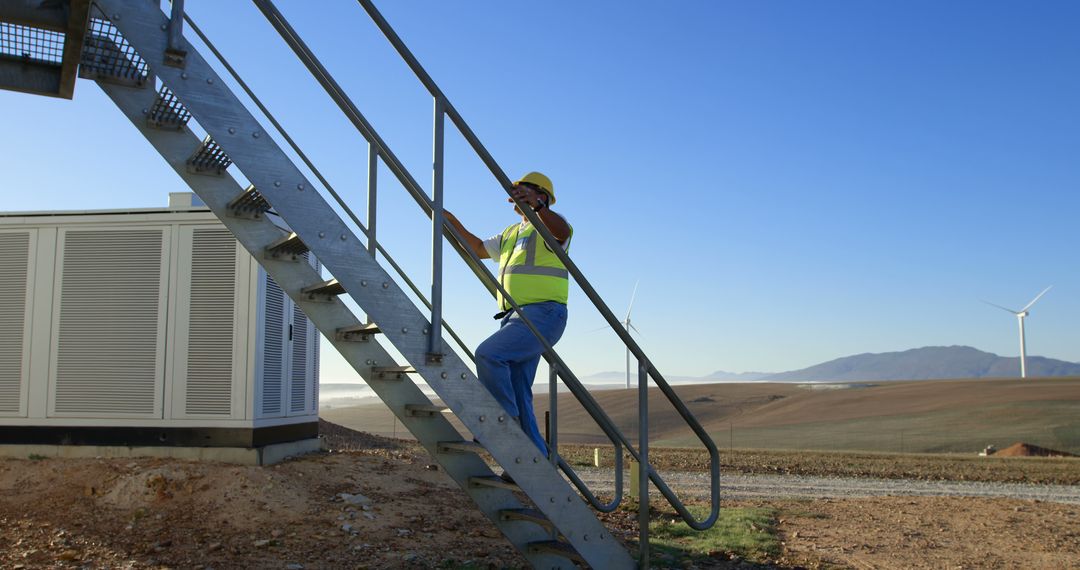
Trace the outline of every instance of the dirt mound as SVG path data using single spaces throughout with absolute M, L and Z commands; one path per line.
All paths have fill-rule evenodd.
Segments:
M 1076 455 L 1065 452 L 1050 449 L 1022 442 L 1019 442 L 993 453 L 993 457 L 1078 457 Z

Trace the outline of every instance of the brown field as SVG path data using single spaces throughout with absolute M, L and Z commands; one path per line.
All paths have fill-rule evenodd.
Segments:
M 526 564 L 444 473 L 414 444 L 377 438 L 324 423 L 321 430 L 332 453 L 314 454 L 267 468 L 146 458 L 52 459 L 0 459 L 0 567 L 26 570 L 42 568 L 172 568 L 303 569 L 376 568 L 522 568 Z M 1080 568 L 1080 510 L 1077 506 L 1039 501 L 961 497 L 873 497 L 838 499 L 766 499 L 722 502 L 723 509 L 754 508 L 772 512 L 764 530 L 780 541 L 776 553 L 749 556 L 738 547 L 722 545 L 704 555 L 676 549 L 666 558 L 654 547 L 654 567 L 740 570 L 970 568 Z M 864 460 L 826 455 L 736 452 L 734 463 L 752 471 L 847 468 Z M 637 513 L 628 508 L 601 517 L 614 534 L 635 551 Z M 696 454 L 687 450 L 657 451 L 656 460 L 665 467 L 680 467 Z M 914 456 L 909 468 L 916 470 L 947 460 L 946 456 Z M 339 493 L 363 494 L 372 504 L 356 507 L 341 500 Z M 675 518 L 667 506 L 657 502 L 653 522 Z M 1033 466 L 1065 461 L 1075 466 L 1080 459 L 1034 459 Z M 937 477 L 937 466 L 922 476 Z
M 1080 453 L 1080 378 L 1051 379 L 999 379 L 874 382 L 834 384 L 741 383 L 678 386 L 676 391 L 721 449 L 777 449 L 919 453 L 954 453 L 973 454 L 991 443 L 1001 449 L 1019 441 L 1073 454 Z M 654 446 L 699 447 L 696 438 L 657 388 L 652 388 L 649 397 L 649 433 Z M 603 445 L 606 440 L 597 426 L 570 394 L 559 394 L 558 417 L 560 442 Z M 362 406 L 324 410 L 324 418 L 353 428 L 384 435 L 394 434 L 396 422 L 382 403 L 376 402 Z M 628 439 L 637 440 L 637 390 L 604 390 L 591 393 Z M 548 408 L 548 395 L 536 396 L 537 415 L 542 419 Z M 397 424 L 396 436 L 408 436 Z

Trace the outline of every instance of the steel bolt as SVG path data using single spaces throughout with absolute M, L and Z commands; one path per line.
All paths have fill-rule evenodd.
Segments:
M 259 138 L 261 135 L 261 133 L 257 131 L 252 133 L 253 138 Z
M 389 285 L 387 282 L 383 282 L 385 283 L 382 283 L 382 288 L 387 289 L 388 289 Z
M 534 455 L 533 460 L 533 462 L 536 463 L 540 462 L 539 461 L 539 457 L 535 457 Z
M 142 109 L 142 114 L 144 115 L 148 115 L 149 113 L 149 109 L 145 108 Z
M 362 280 L 361 282 L 361 286 L 364 287 L 368 286 L 367 285 L 367 281 L 366 280 Z
M 520 464 L 522 461 L 521 457 L 517 457 L 516 459 L 515 457 L 515 463 Z
M 425 327 L 423 330 L 423 334 L 428 335 L 430 331 L 429 329 Z
M 408 333 L 408 328 L 404 327 L 401 329 L 402 333 Z
M 588 534 L 584 534 L 583 536 L 583 540 L 586 541 L 590 540 L 589 539 L 589 535 Z
M 486 417 L 482 415 L 478 417 L 480 422 L 484 422 L 486 419 Z
M 340 237 L 341 242 L 342 241 L 346 241 L 347 240 L 347 236 L 346 234 L 342 234 Z
M 111 20 L 116 21 L 120 20 L 121 17 L 120 14 L 115 13 L 111 16 Z
M 188 75 L 186 72 L 182 72 L 181 75 L 181 79 L 185 80 L 188 79 Z
M 214 83 L 214 79 L 211 77 L 212 78 L 207 78 L 206 82 L 211 85 Z
M 231 126 L 228 130 L 229 134 L 234 134 L 236 133 L 236 129 L 232 127 Z
M 553 497 L 551 497 L 550 500 L 551 503 L 555 503 L 555 498 Z
M 168 27 L 168 24 L 166 23 L 162 23 L 164 24 L 161 24 L 160 28 L 162 31 L 166 31 Z
M 501 415 L 499 417 L 498 415 L 497 421 L 501 423 L 505 421 L 505 416 Z
M 460 376 L 461 379 L 463 380 L 467 379 L 467 375 L 466 373 L 462 373 Z
M 320 239 L 325 237 L 325 232 L 319 232 L 318 236 L 319 236 Z
M 301 183 L 300 182 L 297 186 L 297 189 L 300 191 L 304 191 L 305 189 L 305 184 Z
M 446 372 L 442 372 L 441 374 L 441 378 L 446 379 L 448 378 L 448 374 Z
M 372 365 L 373 363 L 374 362 L 370 359 L 367 359 L 366 362 L 367 365 Z
M 567 496 L 567 503 L 572 502 L 572 496 Z
M 281 185 L 281 181 L 279 180 L 275 180 L 274 183 L 273 183 L 275 187 L 280 187 Z

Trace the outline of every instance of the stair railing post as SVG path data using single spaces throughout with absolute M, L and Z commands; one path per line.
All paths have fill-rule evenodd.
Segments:
M 378 152 L 376 146 L 369 141 L 368 146 L 367 196 L 367 246 L 368 252 L 372 259 L 377 259 L 378 244 L 376 231 L 377 223 L 377 180 Z M 375 324 L 369 314 L 366 319 L 368 324 Z
M 378 243 L 376 235 L 377 213 L 377 180 L 378 152 L 374 144 L 369 142 L 368 147 L 367 197 L 367 209 L 368 249 L 369 253 L 373 259 L 377 256 Z
M 558 427 L 557 419 L 558 397 L 558 366 L 553 363 L 549 363 L 549 411 L 548 434 L 549 456 L 550 463 L 557 468 L 558 462 Z
M 550 463 L 557 472 L 559 463 L 558 446 L 558 422 L 557 418 L 558 400 L 558 365 L 554 363 L 549 363 L 549 416 L 548 429 L 549 445 L 548 456 Z M 551 533 L 553 541 L 558 539 L 558 531 L 553 528 Z
M 649 470 L 648 447 L 649 443 L 648 414 L 648 381 L 649 365 L 647 360 L 642 357 L 639 361 L 638 378 L 639 413 L 639 459 L 638 466 L 639 474 L 638 478 L 639 486 L 639 568 L 645 569 L 649 568 L 649 497 L 648 493 L 649 479 Z
M 168 34 L 167 47 L 164 59 L 164 63 L 171 66 L 183 68 L 185 63 L 186 53 L 181 47 L 184 16 L 184 0 L 172 0 L 170 20 L 168 26 Z
M 428 362 L 433 363 L 441 362 L 443 352 L 442 343 L 442 244 L 444 229 L 443 194 L 444 170 L 444 136 L 445 100 L 440 96 L 435 96 L 434 103 L 433 163 L 432 188 L 432 257 L 431 324 L 429 336 Z

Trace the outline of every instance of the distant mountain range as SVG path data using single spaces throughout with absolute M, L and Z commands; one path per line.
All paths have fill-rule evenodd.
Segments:
M 859 354 L 833 360 L 798 370 L 777 373 L 751 372 L 738 373 L 717 371 L 703 377 L 668 377 L 669 382 L 676 384 L 726 382 L 827 382 L 831 381 L 955 379 L 993 377 L 1019 377 L 1019 357 L 1003 357 L 966 346 L 944 347 L 926 347 L 897 352 Z M 1080 376 L 1080 363 L 1076 363 L 1030 355 L 1027 359 L 1027 376 L 1033 377 Z M 586 382 L 610 382 L 626 377 L 622 372 L 605 372 L 582 378 Z

